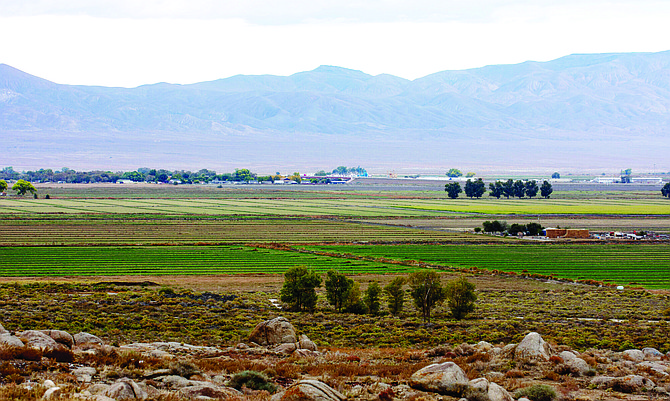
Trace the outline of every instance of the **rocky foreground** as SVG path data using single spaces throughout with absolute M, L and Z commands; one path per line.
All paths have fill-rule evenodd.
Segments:
M 365 350 L 320 350 L 306 335 L 298 335 L 287 319 L 279 317 L 257 324 L 246 342 L 227 348 L 196 346 L 173 342 L 137 343 L 113 346 L 88 333 L 72 334 L 57 330 L 31 330 L 12 333 L 0 325 L 0 400 L 62 399 L 69 400 L 238 400 L 242 399 L 283 401 L 300 400 L 421 400 L 526 401 L 623 399 L 628 400 L 670 400 L 670 353 L 664 354 L 653 348 L 631 349 L 621 352 L 594 350 L 580 353 L 564 346 L 550 345 L 537 333 L 528 333 L 520 344 L 494 345 L 484 342 L 419 350 L 377 352 L 373 355 Z M 389 374 L 379 374 L 382 359 Z M 403 372 L 410 365 L 412 372 Z

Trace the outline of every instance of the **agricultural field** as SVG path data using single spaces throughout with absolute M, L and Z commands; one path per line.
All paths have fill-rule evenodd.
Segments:
M 648 288 L 670 289 L 670 245 L 622 244 L 495 244 L 480 245 L 466 244 L 458 245 L 450 244 L 432 245 L 397 244 L 392 246 L 384 245 L 314 246 L 306 249 L 334 254 L 348 254 L 371 259 L 382 258 L 396 260 L 413 260 L 447 268 L 470 268 L 485 269 L 490 271 L 513 272 L 523 275 L 539 274 L 576 280 L 596 280 L 624 286 L 642 286 Z
M 0 227 L 0 245 L 67 245 L 104 244 L 123 245 L 152 244 L 188 244 L 205 243 L 209 244 L 263 242 L 285 242 L 289 243 L 320 242 L 390 241 L 491 241 L 482 237 L 471 234 L 428 229 L 419 229 L 381 224 L 360 224 L 344 220 L 340 221 L 315 219 L 250 219 L 228 220 L 108 219 L 104 220 L 72 219 L 47 220 L 38 218 L 32 219 L 6 220 Z
M 0 247 L 0 259 L 4 261 L 0 271 L 0 276 L 11 277 L 138 275 L 202 275 L 225 274 L 282 274 L 292 266 L 305 266 L 318 272 L 325 272 L 332 268 L 347 274 L 408 272 L 417 270 L 406 266 L 364 261 L 357 261 L 300 253 L 253 247 L 207 246 L 191 246 L 113 247 L 71 246 L 73 247 Z

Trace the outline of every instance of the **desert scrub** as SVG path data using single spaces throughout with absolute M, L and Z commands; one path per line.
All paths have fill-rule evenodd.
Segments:
M 533 401 L 552 401 L 557 398 L 557 394 L 554 388 L 550 386 L 542 384 L 538 384 L 520 389 L 515 393 L 515 398 L 525 397 Z
M 244 387 L 254 390 L 263 390 L 274 394 L 277 390 L 277 386 L 271 382 L 269 378 L 265 374 L 255 371 L 247 370 L 234 374 L 230 381 L 225 385 L 240 390 Z

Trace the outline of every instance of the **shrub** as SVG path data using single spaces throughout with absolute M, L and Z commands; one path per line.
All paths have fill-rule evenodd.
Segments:
M 74 354 L 71 350 L 64 347 L 60 347 L 44 352 L 44 356 L 48 358 L 53 359 L 57 362 L 64 362 L 69 363 L 74 361 Z
M 180 361 L 182 360 L 170 364 L 169 368 L 172 374 L 184 377 L 189 378 L 200 373 L 200 370 L 192 363 L 188 361 Z
M 244 386 L 250 389 L 257 390 L 264 390 L 274 394 L 277 390 L 277 386 L 271 382 L 269 378 L 262 373 L 254 371 L 247 370 L 235 374 L 226 385 L 239 390 Z
M 548 385 L 538 384 L 518 390 L 515 394 L 515 398 L 525 397 L 533 401 L 552 401 L 557 398 L 557 394 L 554 388 Z
M 468 388 L 464 393 L 463 396 L 469 401 L 490 401 L 490 399 L 487 392 L 481 389 L 469 387 Z

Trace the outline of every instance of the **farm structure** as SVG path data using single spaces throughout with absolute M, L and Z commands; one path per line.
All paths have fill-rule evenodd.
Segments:
M 589 229 L 565 229 L 551 228 L 547 228 L 545 231 L 548 238 L 556 239 L 561 238 L 582 239 L 586 239 L 590 238 Z

